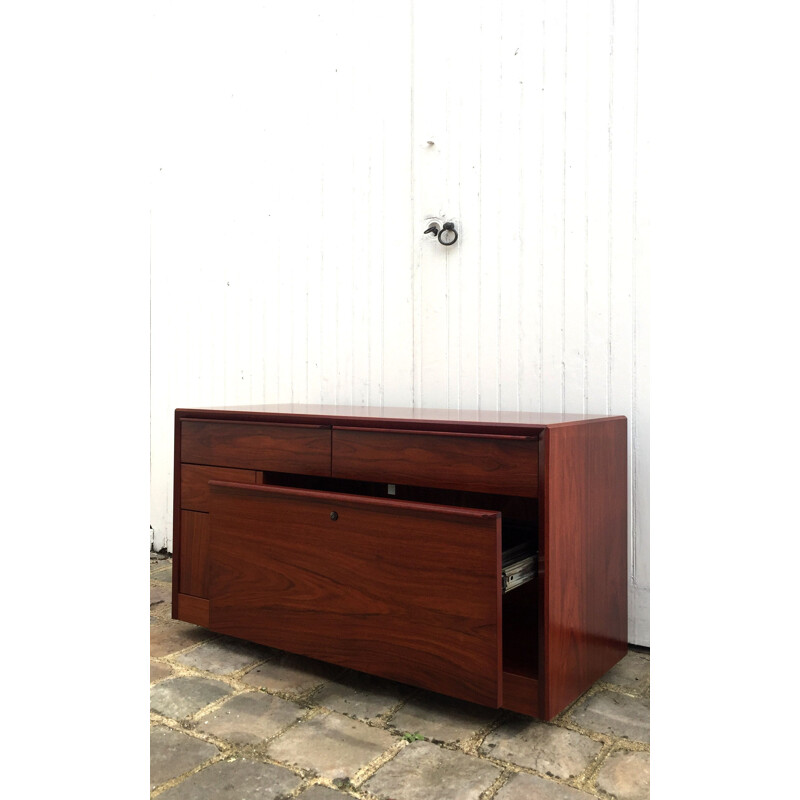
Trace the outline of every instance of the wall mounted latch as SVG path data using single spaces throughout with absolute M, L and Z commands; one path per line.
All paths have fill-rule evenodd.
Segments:
M 444 222 L 442 223 L 440 219 L 429 217 L 426 221 L 428 225 L 424 232 L 424 236 L 430 234 L 444 246 L 451 246 L 457 241 L 459 237 L 458 233 L 455 229 L 455 224 L 451 221 Z
M 458 240 L 458 233 L 457 233 L 453 222 L 445 222 L 438 234 L 438 240 L 442 245 L 447 246 L 453 245 Z

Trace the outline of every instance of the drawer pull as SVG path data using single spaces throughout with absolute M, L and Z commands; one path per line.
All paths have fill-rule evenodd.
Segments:
M 330 514 L 330 518 L 332 521 L 336 521 L 338 518 L 338 514 L 336 511 L 332 511 Z

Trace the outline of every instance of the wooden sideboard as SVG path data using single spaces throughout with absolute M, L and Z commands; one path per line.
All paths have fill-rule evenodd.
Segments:
M 627 423 L 626 418 L 536 413 L 382 409 L 333 406 L 279 405 L 175 410 L 175 441 L 173 617 L 223 633 L 478 703 L 550 720 L 624 656 L 627 648 Z M 534 558 L 527 582 L 504 592 L 503 555 L 514 548 Z

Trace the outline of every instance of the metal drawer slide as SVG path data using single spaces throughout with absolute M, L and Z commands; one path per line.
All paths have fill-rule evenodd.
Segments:
M 522 544 L 503 551 L 502 558 L 502 581 L 503 593 L 506 593 L 532 580 L 536 573 L 536 552 L 528 545 Z

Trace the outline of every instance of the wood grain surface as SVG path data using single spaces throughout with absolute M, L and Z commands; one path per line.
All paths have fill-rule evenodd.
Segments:
M 190 464 L 181 464 L 181 484 L 180 507 L 185 510 L 208 512 L 210 504 L 210 493 L 208 484 L 211 480 L 253 484 L 259 481 L 257 471 L 222 467 L 215 467 Z
M 318 426 L 271 424 L 262 424 L 242 422 L 182 420 L 181 461 L 187 463 L 240 468 L 255 470 L 275 470 L 287 472 L 300 472 L 313 475 L 330 475 L 330 429 Z
M 337 477 L 446 488 L 489 493 L 503 493 L 509 495 L 535 496 L 537 492 L 538 450 L 538 437 L 493 436 L 446 433 L 432 433 L 334 428 L 332 436 L 332 474 Z
M 540 543 L 543 566 L 541 627 L 543 632 L 542 669 L 540 673 L 543 715 L 548 720 L 576 698 L 625 655 L 627 648 L 627 553 L 626 420 L 611 419 L 601 424 L 565 426 L 548 429 L 543 442 L 544 478 Z
M 501 660 L 502 646 L 500 570 L 501 530 L 499 513 L 294 489 L 211 482 L 210 626 L 217 631 L 494 707 L 502 704 Z
M 176 562 L 178 577 L 177 584 L 179 591 L 184 594 L 208 598 L 208 579 L 209 571 L 208 554 L 210 523 L 209 515 L 205 513 L 190 511 L 180 511 L 182 548 L 180 561 Z

